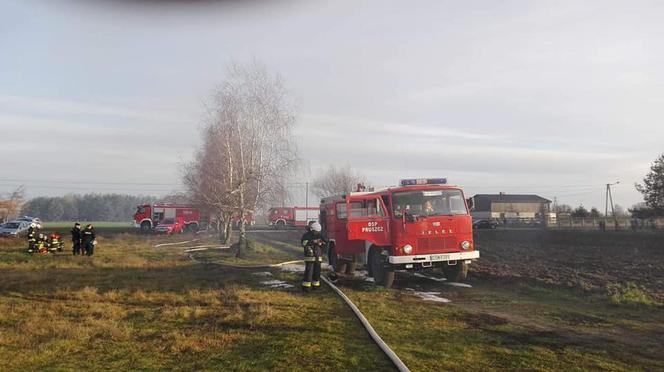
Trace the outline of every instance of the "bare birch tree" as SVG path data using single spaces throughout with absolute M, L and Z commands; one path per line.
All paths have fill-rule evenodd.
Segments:
M 313 193 L 320 197 L 325 197 L 338 194 L 348 193 L 356 189 L 357 185 L 365 183 L 365 177 L 351 169 L 350 165 L 340 166 L 330 165 L 328 168 L 318 174 L 314 179 L 312 183 L 312 189 Z
M 246 231 L 243 217 L 254 213 L 267 202 L 283 191 L 286 178 L 295 168 L 297 161 L 297 151 L 292 135 L 295 118 L 294 111 L 287 99 L 286 92 L 279 77 L 271 75 L 260 64 L 254 63 L 248 66 L 231 65 L 226 79 L 217 89 L 214 96 L 211 121 L 203 131 L 204 145 L 185 172 L 184 181 L 193 199 L 217 212 L 224 221 L 227 241 L 229 241 L 231 223 L 234 217 L 239 221 L 240 233 L 237 255 L 241 257 L 246 246 Z
M 0 221 L 4 222 L 9 219 L 17 217 L 22 205 L 24 201 L 26 191 L 24 186 L 20 185 L 14 190 L 8 193 L 6 200 L 0 200 Z

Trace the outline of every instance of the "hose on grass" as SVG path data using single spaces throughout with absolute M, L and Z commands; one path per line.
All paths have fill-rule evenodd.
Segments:
M 369 334 L 372 339 L 380 348 L 383 352 L 392 362 L 397 369 L 401 372 L 407 372 L 409 371 L 408 367 L 404 364 L 398 356 L 382 339 L 356 305 L 335 285 L 326 277 L 322 276 L 321 278 L 328 286 L 334 290 L 339 297 L 341 297 L 350 308 Z
M 168 246 L 173 246 L 186 244 L 195 242 L 200 240 L 204 238 L 197 238 L 199 239 L 195 239 L 181 242 L 169 243 L 165 243 L 154 245 L 154 248 L 156 248 Z
M 400 372 L 408 372 L 410 371 L 407 366 L 403 363 L 396 353 L 385 343 L 356 305 L 335 285 L 326 277 L 322 276 L 321 278 L 346 304 L 353 312 L 354 314 L 361 323 L 372 339 Z M 252 269 L 275 268 L 290 264 L 300 263 L 304 261 L 301 260 L 294 261 L 290 261 L 274 264 L 246 266 L 242 265 L 220 264 L 218 265 L 240 269 Z M 195 262 L 199 262 L 190 252 L 188 255 L 189 259 Z

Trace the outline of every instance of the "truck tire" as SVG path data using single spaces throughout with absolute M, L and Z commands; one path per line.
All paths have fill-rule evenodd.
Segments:
M 346 263 L 337 256 L 337 249 L 333 246 L 335 245 L 330 245 L 329 251 L 327 259 L 333 270 L 337 273 L 341 273 L 345 271 L 346 269 Z
M 282 220 L 280 220 L 276 222 L 275 227 L 277 230 L 281 230 L 286 228 L 286 225 L 284 221 Z
M 141 223 L 141 228 L 140 226 L 141 233 L 146 234 L 150 232 L 151 230 L 151 224 L 149 221 L 145 221 Z
M 374 281 L 377 285 L 381 285 L 387 288 L 391 287 L 394 281 L 395 276 L 395 272 L 385 267 L 384 261 L 381 254 L 379 249 L 373 249 L 370 254 L 370 260 L 371 270 L 373 275 Z
M 443 272 L 448 282 L 460 282 L 464 281 L 467 277 L 469 265 L 466 263 L 459 262 L 455 265 L 450 266 L 446 265 L 443 268 Z

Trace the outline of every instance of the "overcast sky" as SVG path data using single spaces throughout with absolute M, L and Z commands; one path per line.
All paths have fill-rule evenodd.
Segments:
M 384 1 L 132 1 L 0 0 L 0 194 L 25 183 L 31 196 L 91 192 L 125 192 L 137 194 L 163 194 L 179 187 L 178 164 L 190 158 L 198 143 L 205 102 L 216 84 L 223 80 L 227 63 L 259 60 L 272 72 L 281 74 L 299 110 L 297 134 L 306 172 L 312 174 L 331 163 L 348 164 L 367 176 L 376 186 L 396 184 L 400 178 L 445 176 L 468 193 L 534 193 L 566 204 L 604 207 L 604 183 L 622 181 L 614 190 L 615 203 L 628 207 L 642 199 L 632 185 L 642 179 L 654 159 L 664 151 L 664 3 L 660 1 Z M 291 182 L 304 182 L 311 177 L 301 176 Z

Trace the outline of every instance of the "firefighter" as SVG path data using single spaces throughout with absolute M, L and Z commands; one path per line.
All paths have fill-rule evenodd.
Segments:
M 302 288 L 305 292 L 309 292 L 312 288 L 316 289 L 320 288 L 320 280 L 321 264 L 323 257 L 322 251 L 326 243 L 321 233 L 322 228 L 318 222 L 314 222 L 309 227 L 308 231 L 302 236 L 301 243 L 304 249 L 305 272 L 302 284 Z
M 34 253 L 36 249 L 36 240 L 37 236 L 36 225 L 35 223 L 31 223 L 29 227 L 27 235 L 28 241 L 28 253 Z
M 81 225 L 80 223 L 76 222 L 74 226 L 71 231 L 72 240 L 73 248 L 73 255 L 79 255 L 82 253 L 81 250 L 81 240 L 82 236 Z
M 432 200 L 427 200 L 424 204 L 424 214 L 429 215 L 431 215 L 435 213 L 435 210 L 431 201 Z
M 85 255 L 90 256 L 94 255 L 94 247 L 96 244 L 96 236 L 94 228 L 92 224 L 88 224 L 82 231 L 82 237 L 81 239 L 82 243 L 82 247 Z
M 40 232 L 37 236 L 36 241 L 36 247 L 35 251 L 41 253 L 48 253 L 48 236 Z

